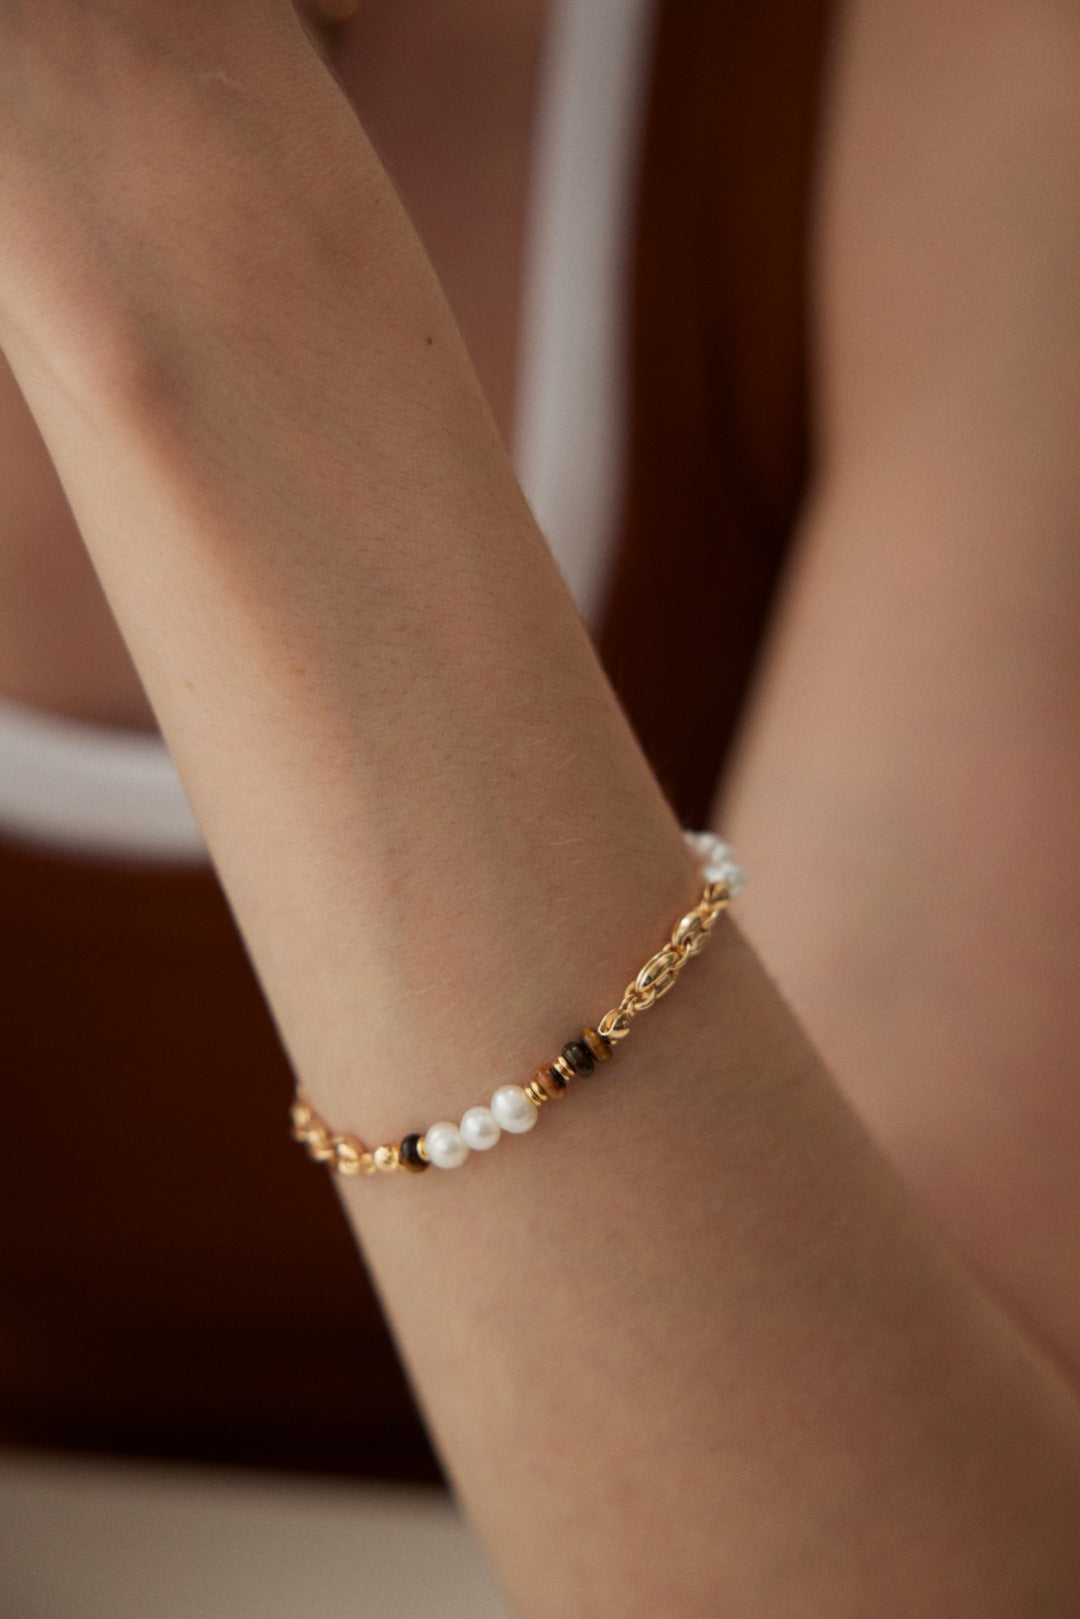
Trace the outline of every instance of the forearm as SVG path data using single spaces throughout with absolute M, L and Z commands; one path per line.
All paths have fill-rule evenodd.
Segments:
M 99 330 L 113 334 L 102 386 L 70 324 L 48 320 L 13 275 L 6 313 L 14 358 L 191 793 L 299 1074 L 333 1121 L 380 1141 L 458 1113 L 504 1080 L 525 1076 L 582 1022 L 604 1010 L 699 892 L 678 828 L 601 672 L 578 616 L 525 509 L 436 287 L 361 136 L 325 99 L 321 127 L 332 148 L 323 202 L 291 175 L 244 168 L 227 121 L 207 133 L 221 204 L 200 192 L 185 140 L 155 155 L 157 194 L 174 198 L 145 233 L 138 195 L 128 225 L 138 253 L 99 275 Z M 346 1200 L 449 1469 L 524 1619 L 571 1614 L 900 1614 L 1043 1615 L 1070 1611 L 1080 1452 L 1072 1414 L 1057 1386 L 924 1231 L 734 930 L 726 922 L 665 1003 L 641 1021 L 612 1075 L 600 1075 L 532 1134 L 453 1174 L 389 1177 L 350 1185 Z M 174 191 L 187 185 L 196 226 L 177 218 Z M 234 224 L 241 198 L 253 222 L 247 240 Z

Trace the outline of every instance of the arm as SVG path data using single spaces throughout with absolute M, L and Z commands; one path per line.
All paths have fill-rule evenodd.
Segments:
M 379 1140 L 456 1111 L 540 1059 L 578 1018 L 604 1007 L 698 889 L 681 839 L 522 501 L 431 273 L 353 119 L 284 16 L 198 35 L 146 4 L 134 35 L 100 24 L 64 61 L 12 39 L 56 152 L 27 136 L 26 97 L 9 99 L 3 209 L 23 227 L 1 250 L 2 333 L 188 785 L 298 1071 L 326 1114 Z M 1072 1402 L 1049 1368 L 934 1238 L 834 1089 L 737 929 L 726 926 L 620 1057 L 621 1076 L 583 1091 L 529 1138 L 455 1173 L 350 1186 L 345 1199 L 454 1482 L 523 1619 L 568 1615 L 865 1614 L 1065 1615 L 1074 1599 L 1080 1444 Z
M 822 471 L 780 624 L 724 803 L 724 823 L 756 876 L 739 914 L 846 1093 L 909 1182 L 1004 1301 L 1080 1383 L 1080 1205 L 1075 1167 L 1080 1157 L 1080 853 L 1075 824 L 1080 791 L 1080 462 L 1076 442 L 1080 400 L 1080 18 L 1068 5 L 853 6 L 838 61 L 818 229 L 817 300 Z

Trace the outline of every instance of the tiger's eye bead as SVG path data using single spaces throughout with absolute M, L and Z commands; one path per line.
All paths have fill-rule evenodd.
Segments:
M 429 1166 L 428 1161 L 420 1155 L 419 1148 L 421 1138 L 418 1133 L 413 1133 L 402 1139 L 398 1150 L 400 1163 L 402 1167 L 414 1173 L 422 1172 Z
M 551 1064 L 537 1068 L 530 1086 L 525 1089 L 530 1099 L 538 1103 L 544 1100 L 558 1100 L 565 1094 L 566 1080 Z M 539 1095 L 535 1094 L 538 1088 Z
M 587 1045 L 581 1041 L 572 1041 L 565 1044 L 561 1054 L 576 1076 L 584 1077 L 592 1073 L 595 1067 L 595 1060 Z
M 604 1062 L 610 1060 L 612 1053 L 610 1045 L 592 1027 L 585 1027 L 582 1031 L 582 1038 L 595 1059 L 599 1062 Z

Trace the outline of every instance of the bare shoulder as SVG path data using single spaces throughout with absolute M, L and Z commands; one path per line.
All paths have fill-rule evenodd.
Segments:
M 837 42 L 819 188 L 815 265 L 816 377 L 820 471 L 771 648 L 718 818 L 738 840 L 754 878 L 744 900 L 748 929 L 848 1093 L 922 1199 L 1002 1296 L 1080 1378 L 1080 873 L 1080 539 L 1075 515 L 1080 508 L 1080 185 L 1080 12 L 1052 3 L 939 6 L 920 1 L 850 5 Z

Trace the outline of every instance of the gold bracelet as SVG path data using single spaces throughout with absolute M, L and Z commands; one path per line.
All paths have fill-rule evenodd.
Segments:
M 687 832 L 683 837 L 702 858 L 705 885 L 700 902 L 680 919 L 666 944 L 646 962 L 627 987 L 618 1005 L 605 1013 L 595 1028 L 587 1026 L 563 1046 L 558 1056 L 536 1069 L 528 1085 L 505 1085 L 496 1090 L 489 1105 L 469 1108 L 458 1124 L 440 1120 L 424 1133 L 409 1133 L 397 1144 L 382 1144 L 370 1150 L 357 1136 L 333 1131 L 316 1111 L 299 1083 L 291 1110 L 292 1137 L 304 1145 L 311 1158 L 345 1177 L 405 1170 L 420 1174 L 432 1164 L 445 1169 L 459 1167 L 473 1151 L 484 1151 L 495 1145 L 503 1132 L 519 1135 L 533 1129 L 543 1104 L 563 1098 L 572 1081 L 592 1074 L 597 1065 L 609 1061 L 620 1042 L 630 1033 L 633 1018 L 670 992 L 687 961 L 704 947 L 719 916 L 746 882 L 729 846 L 715 834 Z

